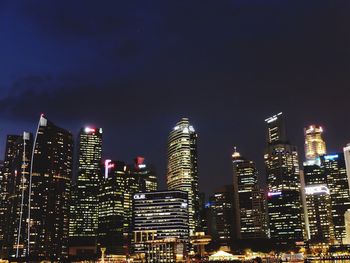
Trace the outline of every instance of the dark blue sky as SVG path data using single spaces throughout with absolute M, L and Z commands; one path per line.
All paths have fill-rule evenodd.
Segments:
M 1 151 L 3 155 L 6 134 L 28 130 L 33 131 L 41 112 L 58 125 L 76 133 L 85 123 L 104 127 L 104 155 L 109 158 L 130 161 L 137 155 L 144 155 L 148 161 L 156 165 L 163 186 L 165 181 L 166 151 L 167 135 L 180 117 L 189 117 L 199 135 L 199 172 L 201 190 L 209 192 L 222 185 L 232 182 L 230 157 L 234 144 L 248 158 L 254 159 L 262 169 L 265 134 L 264 118 L 283 110 L 287 120 L 287 134 L 291 141 L 300 147 L 300 155 L 303 156 L 303 127 L 308 124 L 317 123 L 324 125 L 328 149 L 338 151 L 350 140 L 349 113 L 350 85 L 350 1 L 295 1 L 261 1 L 29 1 L 0 1 L 0 125 Z

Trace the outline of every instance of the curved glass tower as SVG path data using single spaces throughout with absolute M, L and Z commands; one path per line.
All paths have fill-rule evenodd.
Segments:
M 28 221 L 27 239 L 28 245 L 27 250 L 28 260 L 38 261 L 40 260 L 63 261 L 67 260 L 68 252 L 69 203 L 72 172 L 73 146 L 73 137 L 71 133 L 57 126 L 41 115 L 34 141 L 31 161 L 29 183 L 28 216 L 27 223 Z
M 199 223 L 199 191 L 198 180 L 197 157 L 197 134 L 187 118 L 182 118 L 176 125 L 170 133 L 168 140 L 168 154 L 167 177 L 167 185 L 169 190 L 181 190 L 188 193 L 189 215 L 189 226 L 190 234 L 192 234 L 198 229 Z

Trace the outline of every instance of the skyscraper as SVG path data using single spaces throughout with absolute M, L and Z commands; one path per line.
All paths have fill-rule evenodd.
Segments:
M 258 172 L 254 162 L 246 159 L 239 154 L 236 149 L 232 156 L 233 168 L 233 185 L 235 205 L 235 214 L 237 230 L 237 237 L 242 239 L 257 238 L 267 238 L 267 224 L 265 198 L 264 192 L 260 188 L 258 184 Z
M 308 239 L 313 243 L 317 244 L 327 242 L 334 242 L 334 229 L 332 217 L 331 199 L 327 183 L 327 179 L 323 168 L 321 164 L 320 158 L 316 158 L 308 160 L 303 163 L 303 168 L 304 182 L 302 196 L 304 199 L 304 203 L 305 225 Z
M 350 201 L 349 184 L 347 175 L 346 171 L 344 155 L 343 153 L 338 153 L 334 154 L 325 155 L 320 157 L 321 161 L 321 165 L 324 169 L 325 174 L 327 179 L 327 185 L 329 189 L 331 198 L 332 206 L 332 216 L 335 232 L 335 239 L 340 244 L 345 237 L 345 228 L 344 215 L 347 210 L 350 209 Z
M 97 128 L 85 127 L 80 130 L 78 141 L 79 148 L 78 153 L 78 161 L 77 180 L 75 184 L 72 188 L 72 195 L 70 209 L 69 238 L 70 236 L 70 254 L 77 255 L 77 254 L 92 255 L 96 254 L 96 239 L 98 223 L 98 201 L 99 185 L 101 180 L 102 174 L 101 168 L 102 164 L 101 158 L 102 152 L 102 128 Z M 79 253 L 80 251 L 84 253 Z
M 70 187 L 72 175 L 73 143 L 73 138 L 71 133 L 57 126 L 41 115 L 34 141 L 34 145 L 31 160 L 29 184 L 28 219 L 28 249 L 27 253 L 29 257 L 34 260 L 38 260 L 43 259 L 47 260 L 62 261 L 66 259 L 68 255 L 68 240 Z
M 20 135 L 8 135 L 6 139 L 5 154 L 2 170 L 0 198 L 0 244 L 2 245 L 5 238 L 4 233 L 7 226 L 6 215 L 8 209 L 9 195 L 9 191 L 8 182 L 11 176 L 11 172 L 13 165 L 12 165 L 14 158 L 16 150 L 16 143 L 19 138 L 20 140 Z
M 131 175 L 137 179 L 140 185 L 140 189 L 139 192 L 142 192 L 157 191 L 158 185 L 157 177 L 155 173 L 154 167 L 145 163 L 145 158 L 140 156 L 139 156 L 134 159 L 134 164 L 129 167 Z
M 303 240 L 304 229 L 304 225 L 302 221 L 302 210 L 300 188 L 300 175 L 297 148 L 289 143 L 285 138 L 283 115 L 280 113 L 265 120 L 267 124 L 267 145 L 264 157 L 267 177 L 268 193 L 268 211 L 270 232 L 271 238 L 276 240 L 281 243 L 293 243 L 294 241 Z
M 343 240 L 343 244 L 348 244 L 349 246 L 350 242 L 350 210 L 347 210 L 344 215 L 345 227 L 345 239 Z
M 5 162 L 7 164 L 6 171 L 7 176 L 6 191 L 7 196 L 5 213 L 2 217 L 5 223 L 4 228 L 3 249 L 4 257 L 10 259 L 22 259 L 26 256 L 27 232 L 27 218 L 26 216 L 28 212 L 27 208 L 29 175 L 30 159 L 32 148 L 32 138 L 31 134 L 24 132 L 22 136 L 8 136 L 8 142 L 6 151 Z
M 214 225 L 215 232 L 214 241 L 217 246 L 223 246 L 232 247 L 233 243 L 238 231 L 237 226 L 238 222 L 234 215 L 234 196 L 233 185 L 226 185 L 216 190 L 212 198 L 212 205 L 215 227 Z
M 175 190 L 173 191 L 166 191 L 146 192 L 138 193 L 133 196 L 134 202 L 134 214 L 133 218 L 134 224 L 134 248 L 136 253 L 140 253 L 144 252 L 147 241 L 154 240 L 163 240 L 169 238 L 175 238 L 186 244 L 189 242 L 188 207 L 188 196 L 187 192 Z
M 308 221 L 308 226 L 309 238 L 312 243 L 324 243 L 329 244 L 334 242 L 334 229 L 332 217 L 332 210 L 330 192 L 326 184 L 319 184 L 317 185 L 305 186 L 306 201 Z
M 125 184 L 125 174 L 127 167 L 124 162 L 108 160 L 105 160 L 105 166 L 104 177 L 101 182 L 99 194 L 98 225 L 97 238 L 98 246 L 106 248 L 106 255 L 125 255 L 124 240 L 124 217 L 125 213 L 124 206 Z
M 187 118 L 182 118 L 170 133 L 168 141 L 168 154 L 167 177 L 167 185 L 169 190 L 181 190 L 188 193 L 189 209 L 189 224 L 190 234 L 193 234 L 198 228 L 200 224 L 199 215 L 199 190 L 198 181 L 197 158 L 197 134 Z
M 284 117 L 282 113 L 283 112 L 281 112 L 266 119 L 265 118 L 266 125 L 267 123 L 267 128 L 266 139 L 268 144 L 272 144 L 276 142 L 282 142 L 286 141 L 286 134 L 285 130 Z
M 344 157 L 346 166 L 347 178 L 348 176 L 349 190 L 350 188 L 350 143 L 348 144 L 347 145 L 347 146 L 343 148 Z
M 311 125 L 310 126 L 304 129 L 305 143 L 305 155 L 307 160 L 311 160 L 316 158 L 322 155 L 326 154 L 326 145 L 322 137 L 323 129 L 321 126 Z

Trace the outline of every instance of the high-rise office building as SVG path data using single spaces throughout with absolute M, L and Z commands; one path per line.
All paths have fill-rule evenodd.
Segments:
M 5 221 L 4 230 L 3 247 L 3 257 L 13 260 L 19 260 L 24 258 L 26 254 L 27 226 L 27 218 L 26 216 L 28 212 L 27 208 L 29 175 L 30 159 L 32 148 L 32 137 L 30 133 L 24 132 L 22 136 L 8 136 L 8 142 L 6 151 L 5 162 L 7 165 L 6 170 L 7 180 L 6 185 L 7 187 L 6 192 L 7 196 L 6 205 L 6 210 L 3 216 L 3 220 Z
M 215 242 L 217 246 L 221 246 L 232 247 L 234 239 L 237 235 L 238 230 L 237 225 L 237 220 L 234 215 L 234 196 L 233 185 L 226 185 L 216 190 L 212 198 L 211 198 L 214 220 L 215 227 L 214 225 L 215 236 L 213 236 Z
M 324 184 L 327 184 L 327 179 L 325 174 L 324 169 L 321 165 L 321 161 L 320 158 L 317 158 L 313 160 L 308 160 L 303 163 L 304 175 L 305 181 L 305 185 L 308 186 Z
M 13 166 L 12 163 L 15 155 L 16 147 L 16 143 L 19 138 L 20 140 L 20 135 L 8 135 L 6 139 L 5 151 L 5 155 L 2 170 L 2 175 L 0 189 L 0 242 L 1 246 L 5 238 L 4 233 L 7 223 L 5 219 L 5 215 L 8 207 L 9 194 L 8 183 L 9 179 L 11 176 L 11 171 Z
M 134 226 L 134 237 L 133 239 L 134 249 L 136 253 L 141 253 L 145 252 L 145 246 L 148 241 L 155 240 L 162 240 L 170 238 L 175 238 L 179 241 L 183 242 L 187 246 L 189 242 L 188 192 L 174 190 L 172 191 L 166 191 L 146 192 L 138 193 L 133 196 L 134 202 L 133 224 Z
M 99 196 L 98 222 L 97 241 L 99 248 L 106 248 L 106 255 L 125 255 L 124 224 L 124 215 L 125 177 L 127 167 L 124 162 L 108 160 L 105 160 L 104 177 L 101 182 L 100 187 Z
M 176 125 L 170 133 L 168 141 L 168 154 L 167 177 L 167 185 L 169 190 L 181 190 L 188 193 L 189 211 L 189 224 L 190 234 L 193 234 L 198 228 L 200 224 L 199 213 L 199 191 L 198 180 L 197 157 L 197 134 L 187 118 L 182 118 Z
M 242 239 L 261 238 L 267 238 L 267 225 L 265 197 L 264 193 L 260 188 L 258 184 L 258 172 L 254 162 L 243 157 L 235 150 L 232 156 L 233 168 L 233 185 L 235 205 L 235 214 L 237 230 L 237 237 Z
M 313 243 L 332 242 L 334 241 L 334 229 L 332 217 L 327 216 L 332 213 L 331 204 L 331 200 L 327 184 L 327 180 L 324 169 L 321 165 L 320 158 L 316 158 L 305 161 L 303 167 L 304 182 L 302 195 L 304 199 L 304 216 L 307 238 L 309 240 Z M 316 191 L 312 189 L 320 189 L 324 191 Z M 306 194 L 306 189 L 311 189 L 307 193 Z M 320 188 L 320 186 L 325 186 L 324 188 Z
M 85 127 L 80 130 L 78 137 L 78 152 L 77 175 L 76 182 L 72 188 L 72 194 L 70 208 L 69 237 L 70 239 L 70 255 L 78 255 L 82 254 L 86 256 L 93 256 L 96 252 L 96 240 L 98 224 L 98 200 L 99 186 L 102 175 L 101 169 L 102 165 L 101 157 L 102 153 L 102 128 Z
M 136 177 L 139 182 L 140 186 L 140 188 L 139 192 L 142 192 L 157 191 L 158 187 L 158 182 L 154 167 L 145 163 L 145 158 L 139 156 L 134 159 L 134 165 L 130 165 L 130 172 L 132 176 Z
M 349 186 L 349 190 L 350 188 L 350 143 L 348 144 L 347 145 L 347 146 L 343 148 L 344 157 L 345 161 L 347 174 Z
M 326 184 L 322 184 L 315 185 L 305 186 L 306 201 L 308 221 L 308 226 L 309 240 L 313 243 L 323 243 L 330 244 L 334 242 L 334 229 L 332 217 L 332 210 L 330 192 Z
M 3 188 L 4 180 L 3 175 L 3 171 L 4 161 L 2 160 L 0 160 L 0 240 L 1 238 L 0 245 L 0 257 L 2 257 L 1 249 L 3 244 L 3 236 L 4 238 L 3 232 L 4 220 L 3 220 L 6 209 L 2 206 L 6 206 L 5 205 L 3 198 L 5 198 L 5 196 L 3 196 L 4 192 Z
M 321 126 L 311 125 L 310 126 L 304 129 L 305 143 L 305 155 L 307 160 L 311 160 L 316 158 L 322 155 L 326 154 L 326 146 L 325 142 L 322 137 L 323 129 Z
M 62 261 L 66 259 L 68 254 L 69 205 L 70 189 L 72 174 L 73 144 L 73 137 L 69 132 L 55 125 L 42 115 L 41 115 L 34 140 L 34 144 L 31 161 L 29 184 L 28 219 L 28 249 L 27 253 L 30 259 L 37 260 L 43 259 L 57 261 Z
M 327 179 L 327 185 L 329 189 L 331 197 L 332 207 L 332 214 L 335 233 L 335 240 L 340 244 L 345 236 L 345 228 L 344 215 L 347 210 L 350 209 L 350 201 L 349 184 L 347 175 L 346 171 L 344 153 L 333 154 L 325 155 L 320 157 L 321 161 L 321 165 L 324 169 L 325 175 Z
M 345 244 L 350 245 L 350 209 L 346 211 L 344 215 L 345 227 L 345 239 L 343 240 L 343 244 Z
M 281 243 L 291 243 L 295 241 L 303 240 L 304 230 L 304 225 L 302 215 L 302 209 L 300 187 L 300 175 L 297 148 L 289 143 L 286 139 L 282 112 L 265 120 L 267 124 L 267 145 L 264 157 L 267 177 L 268 195 L 268 210 L 270 234 L 271 238 L 276 240 Z
M 266 119 L 265 120 L 267 127 L 266 139 L 268 144 L 272 144 L 276 142 L 282 142 L 286 141 L 286 134 L 285 130 L 284 117 L 282 113 L 282 112 L 279 113 L 270 117 Z
M 123 233 L 125 242 L 126 252 L 128 254 L 131 250 L 131 242 L 133 229 L 132 228 L 132 224 L 133 202 L 133 198 L 134 194 L 140 192 L 144 190 L 142 186 L 146 187 L 145 179 L 147 178 L 146 173 L 142 174 L 140 170 L 136 170 L 136 167 L 126 166 L 124 177 L 124 192 L 123 197 L 124 219 L 123 223 L 124 227 Z

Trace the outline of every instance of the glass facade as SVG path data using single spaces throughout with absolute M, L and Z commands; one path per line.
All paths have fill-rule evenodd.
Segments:
M 94 254 L 96 250 L 94 247 L 96 246 L 96 238 L 98 223 L 98 198 L 99 186 L 101 179 L 102 173 L 101 169 L 102 165 L 102 128 L 97 128 L 85 127 L 80 130 L 78 137 L 78 152 L 77 175 L 76 182 L 72 188 L 72 195 L 70 207 L 70 220 L 69 227 L 70 247 L 85 247 L 84 253 L 88 253 L 87 250 L 89 246 L 92 250 L 90 253 Z
M 69 205 L 71 180 L 72 176 L 73 142 L 73 136 L 67 131 L 58 127 L 48 120 L 41 115 L 37 131 L 35 138 L 31 161 L 29 190 L 30 196 L 28 204 L 29 209 L 28 218 L 29 223 L 28 230 L 28 241 L 29 245 L 28 250 L 29 258 L 34 259 L 48 259 L 56 261 L 61 261 L 66 259 L 68 254 Z
M 30 159 L 32 148 L 32 137 L 30 133 L 24 132 L 22 136 L 16 136 L 10 135 L 7 139 L 5 162 L 6 166 L 4 171 L 7 176 L 6 189 L 5 193 L 7 194 L 6 203 L 6 209 L 1 217 L 4 221 L 4 225 L 3 251 L 6 258 L 16 259 L 22 259 L 26 256 L 27 250 L 27 233 L 28 195 L 28 190 Z
M 287 142 L 285 137 L 283 117 L 281 113 L 270 118 L 266 119 L 268 133 L 267 141 L 267 145 L 264 157 L 267 177 L 268 195 L 268 210 L 270 237 L 281 243 L 292 243 L 295 241 L 300 241 L 304 239 L 304 225 L 300 189 L 301 189 L 299 165 L 297 148 Z
M 258 184 L 258 172 L 254 162 L 243 158 L 236 150 L 232 156 L 233 170 L 233 185 L 235 200 L 235 216 L 237 223 L 237 237 L 242 239 L 257 238 L 267 238 L 267 233 L 266 202 L 265 194 L 260 188 Z
M 349 186 L 345 163 L 344 154 L 342 153 L 338 153 L 336 154 L 325 155 L 320 157 L 321 161 L 321 166 L 323 167 L 327 182 L 328 187 L 330 192 L 332 207 L 332 216 L 334 227 L 335 236 L 335 240 L 340 244 L 345 237 L 345 228 L 344 215 L 347 210 L 350 209 L 350 201 Z
M 311 242 L 316 243 L 321 243 L 332 244 L 334 241 L 334 229 L 332 217 L 332 210 L 330 192 L 327 185 L 321 184 L 317 185 L 316 184 L 305 187 L 306 201 L 308 221 L 308 228 L 309 238 Z
M 135 252 L 140 253 L 144 252 L 146 241 L 155 240 L 162 240 L 168 238 L 176 238 L 180 241 L 188 244 L 189 238 L 188 196 L 187 192 L 175 190 L 173 191 L 145 192 L 138 193 L 133 196 L 134 204 L 133 227 L 134 225 L 134 237 L 133 241 Z
M 234 216 L 234 198 L 233 185 L 228 185 L 216 190 L 212 198 L 211 199 L 212 203 L 211 208 L 213 210 L 214 224 L 215 233 L 214 240 L 218 246 L 226 246 L 231 247 L 235 238 L 237 231 L 236 227 L 237 225 L 237 221 Z
M 168 141 L 168 154 L 167 177 L 167 185 L 169 190 L 181 190 L 188 193 L 189 213 L 189 223 L 190 233 L 192 234 L 200 227 L 199 210 L 199 194 L 197 162 L 197 135 L 193 127 L 185 117 L 182 120 L 178 122 L 174 128 L 170 133 Z

